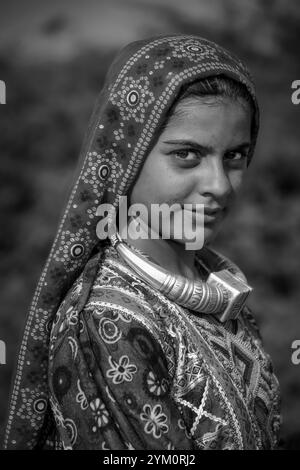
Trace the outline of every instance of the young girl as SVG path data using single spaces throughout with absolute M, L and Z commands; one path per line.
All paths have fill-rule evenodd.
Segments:
M 212 250 L 210 246 L 219 226 L 238 192 L 253 154 L 258 130 L 258 108 L 252 81 L 244 65 L 220 46 L 196 36 L 171 35 L 131 43 L 121 51 L 111 66 L 93 114 L 82 150 L 78 175 L 32 303 L 21 347 L 11 400 L 4 448 L 15 449 L 254 449 L 271 449 L 277 446 L 280 417 L 278 385 L 269 356 L 265 353 L 252 315 L 243 302 L 249 290 L 243 273 L 229 260 Z M 150 211 L 153 204 L 176 204 L 203 235 L 203 245 L 198 249 L 187 249 L 187 237 L 176 238 L 174 217 L 163 217 L 155 228 L 158 238 L 136 237 L 128 216 L 128 237 L 124 240 L 119 226 L 105 240 L 99 222 L 99 207 L 107 203 L 117 210 L 121 196 L 127 196 L 130 204 L 141 204 Z M 140 218 L 140 227 L 153 228 L 153 220 Z M 163 237 L 163 224 L 170 221 L 169 238 Z M 242 292 L 231 305 L 233 285 Z

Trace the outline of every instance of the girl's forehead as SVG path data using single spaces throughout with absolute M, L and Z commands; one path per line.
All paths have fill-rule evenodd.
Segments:
M 250 132 L 251 120 L 251 107 L 237 100 L 229 99 L 210 99 L 210 102 L 204 102 L 198 99 L 193 99 L 186 103 L 182 104 L 179 102 L 172 115 L 168 120 L 163 134 L 177 132 L 181 130 L 185 131 L 189 130 L 208 131 L 212 128 L 216 129 L 219 127 L 230 128 L 242 128 L 249 127 Z

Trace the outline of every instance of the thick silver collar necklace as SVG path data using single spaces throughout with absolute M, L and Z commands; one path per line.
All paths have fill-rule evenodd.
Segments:
M 172 274 L 160 266 L 150 261 L 136 250 L 133 250 L 126 242 L 122 240 L 118 232 L 110 236 L 111 244 L 117 251 L 121 257 L 134 271 L 140 278 L 153 288 L 158 290 L 169 299 L 182 306 L 193 311 L 206 314 L 213 314 L 222 322 L 237 318 L 244 305 L 247 298 L 252 289 L 246 282 L 244 276 L 233 263 L 231 267 L 235 266 L 235 274 L 231 273 L 234 269 L 229 270 L 229 260 L 223 261 L 223 264 L 227 265 L 225 269 L 221 269 L 212 273 L 203 260 L 198 260 L 204 268 L 209 274 L 207 281 L 189 279 L 183 276 Z M 220 257 L 217 253 L 210 249 L 210 256 L 212 257 L 222 265 L 222 261 Z

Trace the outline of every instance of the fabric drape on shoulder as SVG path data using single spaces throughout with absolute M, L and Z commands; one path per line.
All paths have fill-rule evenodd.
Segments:
M 194 449 L 194 443 L 188 436 L 181 414 L 171 395 L 172 381 L 168 371 L 168 366 L 162 346 L 156 338 L 160 336 L 159 331 L 151 332 L 151 321 L 146 325 L 135 319 L 135 313 L 140 314 L 144 308 L 112 286 L 106 289 L 106 301 L 103 301 L 101 292 L 97 293 L 99 299 L 88 303 L 79 317 L 75 306 L 71 306 L 58 312 L 58 317 L 51 334 L 51 351 L 49 373 L 50 399 L 60 440 L 64 449 L 110 449 L 114 450 L 131 449 L 145 450 L 150 449 Z M 81 285 L 80 281 L 74 289 L 73 295 L 80 295 Z M 152 315 L 146 311 L 143 315 Z

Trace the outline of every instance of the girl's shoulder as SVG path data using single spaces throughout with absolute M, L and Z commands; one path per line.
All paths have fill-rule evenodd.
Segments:
M 140 311 L 143 309 L 149 309 L 154 310 L 154 304 L 153 300 L 155 296 L 154 291 L 140 279 L 136 276 L 132 269 L 121 259 L 114 248 L 109 247 L 104 256 L 99 264 L 98 271 L 93 283 L 85 309 L 93 308 L 93 305 L 105 305 L 114 304 L 117 306 L 123 307 L 129 310 L 131 309 Z
M 248 307 L 250 306 L 245 305 L 241 314 L 245 325 L 251 332 L 254 337 L 256 337 L 262 344 L 262 338 L 258 324 L 254 314 L 250 308 Z
M 159 343 L 163 344 L 166 340 L 166 325 L 165 316 L 169 313 L 162 307 L 159 294 L 144 282 L 138 278 L 130 267 L 123 261 L 112 247 L 109 247 L 99 264 L 98 272 L 93 282 L 87 301 L 84 306 L 82 313 L 84 315 L 92 315 L 93 317 L 111 319 L 121 327 L 127 329 L 132 324 L 140 326 L 143 330 L 147 330 Z

